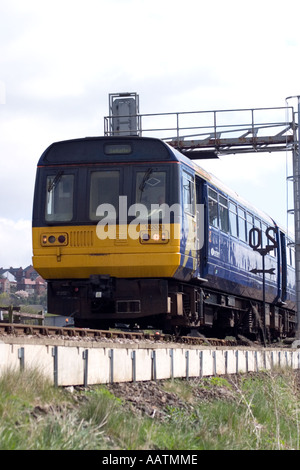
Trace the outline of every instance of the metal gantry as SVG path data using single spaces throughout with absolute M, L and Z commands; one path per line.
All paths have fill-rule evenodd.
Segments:
M 104 118 L 104 135 L 127 135 L 150 136 L 160 138 L 193 160 L 216 158 L 225 154 L 234 154 L 291 151 L 293 158 L 293 176 L 289 179 L 293 180 L 294 206 L 292 211 L 294 215 L 296 284 L 298 327 L 297 337 L 300 337 L 300 144 L 300 128 L 299 124 L 300 108 L 300 96 L 286 97 L 286 102 L 292 98 L 298 98 L 298 108 L 296 112 L 292 106 L 268 108 L 255 108 L 203 111 L 145 114 L 139 114 L 139 99 L 136 93 L 109 94 L 109 103 L 110 115 Z
M 135 93 L 109 94 L 109 103 L 110 115 L 104 118 L 104 135 L 126 135 L 151 136 L 160 138 L 187 155 L 192 159 L 215 158 L 222 154 L 284 151 L 293 149 L 296 139 L 296 130 L 294 107 L 258 108 L 165 113 L 147 114 L 139 114 L 139 100 Z M 128 114 L 123 114 L 125 110 Z

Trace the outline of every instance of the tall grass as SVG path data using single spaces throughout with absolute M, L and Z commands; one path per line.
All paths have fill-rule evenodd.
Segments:
M 299 403 L 300 405 L 299 372 L 286 369 L 250 375 L 229 377 L 213 377 L 200 380 L 174 380 L 157 383 L 161 392 L 171 393 L 179 398 L 178 403 L 188 403 L 186 407 L 171 405 L 166 401 L 163 411 L 151 418 L 132 408 L 125 400 L 114 395 L 104 386 L 92 387 L 88 390 L 80 390 L 72 393 L 62 388 L 56 388 L 36 370 L 16 371 L 9 370 L 0 376 L 0 449 L 69 450 L 112 449 L 139 450 L 143 449 L 168 450 L 215 450 L 219 449 L 284 450 L 300 448 Z

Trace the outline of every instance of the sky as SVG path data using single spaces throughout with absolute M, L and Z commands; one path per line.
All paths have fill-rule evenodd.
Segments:
M 0 0 L 0 267 L 25 267 L 32 263 L 31 232 L 32 202 L 37 161 L 42 153 L 52 142 L 72 138 L 104 135 L 104 116 L 109 115 L 108 94 L 122 92 L 136 92 L 139 96 L 141 113 L 161 113 L 223 109 L 285 107 L 286 97 L 300 94 L 299 28 L 300 6 L 299 0 L 291 0 L 285 3 L 274 0 L 254 0 L 250 3 L 233 0 L 184 0 L 50 0 Z M 268 213 L 282 225 L 286 226 L 286 167 L 290 152 L 224 156 L 216 161 L 200 163 L 242 196 Z M 297 101 L 290 100 L 289 105 L 297 106 Z

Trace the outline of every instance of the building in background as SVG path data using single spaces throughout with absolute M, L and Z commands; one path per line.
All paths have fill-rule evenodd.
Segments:
M 22 267 L 16 268 L 11 267 L 9 268 L 0 267 L 0 293 L 13 293 L 17 291 L 24 291 L 31 295 L 41 295 L 46 292 L 47 288 L 46 282 L 34 269 L 32 264 L 24 269 Z

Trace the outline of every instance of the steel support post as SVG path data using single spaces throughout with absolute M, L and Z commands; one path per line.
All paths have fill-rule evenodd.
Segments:
M 293 153 L 293 179 L 294 201 L 294 219 L 295 241 L 295 257 L 296 279 L 296 295 L 297 315 L 297 319 L 298 323 L 296 335 L 298 339 L 300 336 L 300 126 L 299 122 L 300 110 L 300 96 L 298 96 L 298 132 L 297 145 L 294 146 Z

